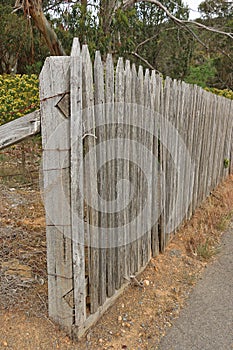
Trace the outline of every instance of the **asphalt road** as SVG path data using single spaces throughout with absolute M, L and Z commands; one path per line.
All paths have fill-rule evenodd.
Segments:
M 167 332 L 160 344 L 158 350 L 233 350 L 233 222 L 230 228 L 223 236 L 221 250 L 215 262 L 209 265 L 202 276 L 202 278 L 197 284 L 190 296 L 187 306 L 182 311 L 179 318 L 175 320 L 173 325 Z

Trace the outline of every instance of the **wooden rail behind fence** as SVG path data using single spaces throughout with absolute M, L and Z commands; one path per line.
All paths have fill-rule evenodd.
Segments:
M 74 39 L 71 57 L 47 57 L 40 76 L 40 87 L 41 109 L 0 127 L 0 149 L 4 147 L 39 132 L 41 123 L 43 150 L 44 195 L 45 200 L 48 270 L 49 315 L 70 334 L 80 336 L 108 309 L 132 278 L 145 268 L 151 257 L 164 250 L 170 239 L 184 219 L 188 219 L 199 205 L 222 180 L 232 172 L 233 146 L 233 126 L 232 101 L 205 91 L 199 87 L 168 78 L 164 81 L 152 71 L 139 69 L 120 58 L 115 69 L 111 55 L 103 62 L 98 51 L 92 64 L 87 45 L 80 47 L 78 40 Z

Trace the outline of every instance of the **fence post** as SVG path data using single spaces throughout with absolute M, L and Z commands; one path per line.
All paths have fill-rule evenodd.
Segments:
M 69 107 L 70 61 L 70 57 L 51 57 L 46 59 L 44 66 L 40 75 L 40 91 L 41 107 L 42 129 L 43 164 L 44 187 L 43 191 L 46 214 L 47 261 L 48 273 L 48 294 L 49 316 L 69 333 L 71 332 L 71 327 L 73 323 L 73 287 L 72 264 L 71 228 L 70 209 L 70 154 Z
M 81 327 L 86 319 L 86 294 L 85 271 L 85 256 L 84 217 L 84 206 L 83 197 L 81 191 L 83 191 L 83 167 L 82 169 L 83 153 L 82 126 L 82 57 L 80 51 L 80 45 L 78 39 L 74 38 L 71 54 L 71 75 L 70 79 L 71 99 L 71 120 L 70 125 L 71 147 L 71 209 L 72 231 L 73 265 L 74 295 L 75 327 Z

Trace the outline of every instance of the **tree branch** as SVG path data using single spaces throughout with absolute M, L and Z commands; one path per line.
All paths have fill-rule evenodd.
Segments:
M 151 40 L 152 40 L 158 36 L 160 34 L 158 33 L 153 36 L 148 38 L 142 42 L 138 44 L 136 48 L 135 47 L 135 51 L 137 51 L 139 47 L 140 47 L 145 44 Z
M 149 68 L 153 70 L 160 75 L 162 75 L 162 73 L 160 72 L 145 59 L 136 52 L 130 52 L 129 54 L 139 59 L 146 64 Z
M 166 13 L 167 17 L 174 21 L 176 23 L 183 26 L 187 27 L 190 25 L 194 25 L 199 28 L 204 29 L 208 31 L 216 33 L 227 36 L 232 39 L 233 39 L 233 33 L 229 32 L 225 32 L 212 27 L 209 27 L 201 23 L 195 21 L 185 20 L 181 20 L 176 17 L 172 14 L 169 11 L 162 3 L 157 0 L 126 0 L 124 1 L 123 2 L 123 8 L 126 8 L 136 3 L 144 2 L 147 3 L 151 3 L 155 5 L 160 8 Z

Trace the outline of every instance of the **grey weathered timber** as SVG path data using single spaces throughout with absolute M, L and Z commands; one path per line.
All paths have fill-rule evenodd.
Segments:
M 138 126 L 137 133 L 137 140 L 138 144 L 136 150 L 139 159 L 143 158 L 142 157 L 142 149 L 140 146 L 143 142 L 143 137 L 144 133 L 143 124 L 144 100 L 144 79 L 143 70 L 142 66 L 139 66 L 137 78 L 136 94 L 137 112 L 137 122 Z M 138 190 L 138 197 L 137 214 L 139 216 L 143 209 L 143 205 L 145 196 L 144 177 L 143 179 L 144 175 L 141 169 L 138 169 L 138 178 L 137 182 Z M 143 243 L 142 244 L 143 236 L 142 234 L 143 230 L 143 220 L 138 221 L 137 233 L 138 237 L 138 264 L 139 270 L 142 265 L 142 259 L 143 259 L 142 255 Z
M 106 124 L 108 121 L 114 114 L 114 67 L 113 62 L 112 55 L 108 54 L 106 60 L 105 83 L 105 112 Z M 110 297 L 114 294 L 115 290 L 115 261 L 116 257 L 115 252 L 114 239 L 110 234 L 109 241 L 109 247 L 110 247 L 107 251 L 107 282 L 107 296 Z M 108 200 L 111 201 L 115 198 L 115 179 L 116 175 L 115 170 L 115 161 L 110 161 L 107 165 L 107 171 L 108 179 L 106 179 L 106 186 L 108 193 Z M 106 138 L 110 139 L 115 137 L 115 125 L 108 125 L 106 131 Z M 114 214 L 108 213 L 107 218 L 107 225 L 109 229 L 115 227 L 115 218 Z M 111 159 L 115 157 L 111 149 L 107 148 L 106 152 L 106 156 Z
M 17 119 L 0 126 L 0 150 L 23 140 L 29 137 L 37 134 L 40 133 L 41 126 L 40 115 L 40 110 L 37 110 L 33 112 Z
M 152 150 L 155 160 L 154 164 L 152 166 L 152 185 L 154 188 L 152 192 L 152 218 L 154 216 L 158 218 L 160 206 L 159 208 L 159 179 L 158 168 L 159 164 L 158 151 L 158 137 L 159 139 L 158 130 L 158 119 L 160 100 L 160 83 L 156 80 L 156 76 L 155 71 L 152 71 L 151 76 L 151 118 L 154 119 L 153 131 Z M 159 248 L 158 225 L 158 219 L 157 219 L 152 227 L 151 232 L 151 253 L 153 257 L 157 256 L 159 252 Z
M 182 87 L 184 96 L 184 108 L 182 132 L 181 136 L 184 141 L 186 146 L 187 156 L 190 159 L 192 155 L 192 150 L 191 148 L 193 136 L 193 118 L 191 118 L 190 110 L 190 106 L 192 106 L 192 92 L 190 89 L 191 85 L 185 84 L 187 83 L 182 83 Z M 183 213 L 182 220 L 189 219 L 189 208 L 191 201 L 191 196 L 193 185 L 193 168 L 192 159 L 190 165 L 186 164 L 182 164 L 184 176 L 183 189 Z
M 201 106 L 201 102 L 202 96 L 200 87 L 195 86 L 196 102 L 195 126 L 194 133 L 195 133 L 194 138 L 195 145 L 192 158 L 194 167 L 194 182 L 192 206 L 193 213 L 194 211 L 198 205 L 198 197 L 199 177 L 199 173 L 200 161 L 201 151 L 202 131 L 202 127 Z
M 198 121 L 196 117 L 196 109 L 197 101 L 196 86 L 194 85 L 190 85 L 189 88 L 190 92 L 191 104 L 192 107 L 190 108 L 189 115 L 190 124 L 189 128 L 190 128 L 188 137 L 192 139 L 189 143 L 190 147 L 189 149 L 192 161 L 193 172 L 192 175 L 191 184 L 189 187 L 190 205 L 189 203 L 188 219 L 192 216 L 194 209 L 194 204 L 193 200 L 194 196 L 194 192 L 195 172 L 195 160 L 196 142 L 197 142 L 195 130 Z
M 70 203 L 70 181 L 69 168 L 70 144 L 69 119 L 65 118 L 56 106 L 64 94 L 70 91 L 70 57 L 51 57 L 46 59 L 44 66 L 40 75 L 41 120 L 42 126 L 43 164 L 44 186 L 44 201 L 46 213 L 47 262 L 48 268 L 48 293 L 49 315 L 52 319 L 62 326 L 70 334 L 73 321 L 73 280 L 72 257 L 71 232 Z
M 100 228 L 99 233 L 99 240 L 100 244 L 99 251 L 99 266 L 100 272 L 99 279 L 99 305 L 103 305 L 106 299 L 107 295 L 106 290 L 107 265 L 106 254 L 106 247 L 105 243 L 108 238 L 102 232 L 101 228 L 107 228 L 107 217 L 106 212 L 107 206 L 105 201 L 107 194 L 107 190 L 106 185 L 107 181 L 107 177 L 106 166 L 102 167 L 102 164 L 106 164 L 106 152 L 103 152 L 100 147 L 96 152 L 97 165 L 97 169 L 101 169 L 100 173 L 98 177 L 98 190 L 100 197 L 103 201 L 100 212 L 99 217 L 99 224 Z M 96 50 L 94 65 L 94 79 L 95 89 L 94 93 L 95 103 L 95 119 L 97 122 L 101 120 L 105 121 L 105 107 L 104 84 L 104 72 L 100 52 Z M 98 144 L 104 143 L 106 140 L 106 124 L 96 129 L 96 135 Z
M 152 204 L 152 187 L 154 183 L 152 178 L 153 158 L 149 156 L 153 151 L 153 141 L 154 119 L 152 114 L 151 105 L 151 94 L 150 73 L 148 68 L 145 73 L 144 84 L 144 122 L 147 126 L 144 135 L 144 140 L 143 144 L 146 148 L 148 153 L 146 158 L 142 153 L 142 160 L 144 167 L 147 171 L 147 173 L 143 175 L 146 181 L 146 195 L 145 199 L 144 206 L 148 203 L 147 218 L 143 220 L 145 220 L 144 229 L 145 234 L 142 240 L 143 247 L 144 247 L 142 263 L 142 266 L 144 266 L 150 261 L 151 255 L 151 229 L 147 230 L 147 221 L 151 222 L 152 218 L 152 214 L 151 210 Z M 146 131 L 151 129 L 151 132 Z
M 126 158 L 124 162 L 124 179 L 130 181 L 130 169 L 131 165 L 129 162 L 130 156 L 130 148 L 128 142 L 130 138 L 130 134 L 131 128 L 130 124 L 131 110 L 131 72 L 130 61 L 126 59 L 124 77 L 125 81 L 124 100 L 125 103 L 124 108 L 124 115 L 125 131 L 124 138 L 126 142 L 124 145 Z M 129 242 L 125 246 L 125 254 L 124 258 L 125 262 L 125 278 L 129 278 L 133 273 L 133 266 L 132 268 L 133 263 L 131 255 L 132 241 L 133 240 L 132 236 L 132 232 L 127 232 L 127 229 L 125 229 L 125 239 Z M 125 202 L 124 213 L 124 226 L 131 222 L 132 219 L 130 214 L 129 207 L 130 203 Z M 130 189 L 125 191 L 127 191 L 130 198 Z
M 124 66 L 123 59 L 119 58 L 116 69 L 115 84 L 115 97 L 114 120 L 116 124 L 116 132 L 117 148 L 115 153 L 114 158 L 116 162 L 116 185 L 119 181 L 122 190 L 122 182 L 124 171 L 124 160 L 122 159 L 122 155 L 120 151 L 124 142 L 124 102 L 125 79 L 124 74 Z M 118 233 L 116 251 L 116 262 L 115 269 L 116 289 L 120 289 L 121 286 L 124 281 L 124 277 L 126 268 L 125 263 L 125 253 L 126 249 L 125 244 L 124 217 L 124 209 L 116 212 L 116 219 L 115 223 L 118 228 Z M 125 206 L 124 201 L 125 197 L 124 189 L 122 191 L 123 195 L 123 209 Z M 119 199 L 116 200 L 119 202 Z
M 85 240 L 84 217 L 84 201 L 82 193 L 84 192 L 83 165 L 82 112 L 82 57 L 80 51 L 79 41 L 77 39 L 73 41 L 71 55 L 70 70 L 71 68 L 70 83 L 71 114 L 70 121 L 71 163 L 71 201 L 72 241 L 73 270 L 74 298 L 74 318 L 75 332 L 83 324 L 86 319 L 86 299 L 85 266 Z
M 164 85 L 161 77 L 148 70 L 144 73 L 140 66 L 137 73 L 136 66 L 119 58 L 115 72 L 112 56 L 108 55 L 104 65 L 101 59 L 100 53 L 96 52 L 93 66 L 87 46 L 81 47 L 75 38 L 70 57 L 55 57 L 47 59 L 40 77 L 41 107 L 43 153 L 44 193 L 45 202 L 49 291 L 49 315 L 71 334 L 80 337 L 111 306 L 127 285 L 131 275 L 143 271 L 150 258 L 166 248 L 170 239 L 185 219 L 189 218 L 202 201 L 232 170 L 233 134 L 232 101 L 210 94 L 199 87 L 166 78 Z M 110 230 L 117 227 L 118 236 L 111 235 Z M 148 204 L 146 215 L 136 221 Z M 230 167 L 224 167 L 224 159 L 231 161 Z M 135 219 L 130 231 L 125 227 Z M 0 136 L 3 128 L 7 131 L 8 125 L 0 127 Z
M 163 98 L 163 108 L 161 109 L 160 120 L 160 172 L 161 180 L 160 184 L 161 188 L 161 205 L 160 228 L 160 250 L 163 251 L 165 250 L 168 232 L 167 233 L 168 203 L 168 195 L 166 190 L 167 182 L 167 168 L 169 164 L 169 157 L 168 159 L 169 154 L 167 150 L 166 146 L 168 142 L 168 134 L 167 123 L 169 112 L 169 104 L 170 89 L 168 88 L 169 84 L 169 80 L 167 77 L 166 79 L 168 83 L 164 83 Z
M 228 100 L 225 100 L 225 105 L 224 109 L 226 112 L 226 116 L 225 116 L 227 128 L 226 126 L 226 130 L 225 142 L 224 151 L 224 159 L 228 160 L 230 162 L 229 166 L 224 168 L 224 177 L 226 177 L 229 173 L 230 175 L 230 167 L 231 169 L 233 159 L 232 158 L 233 154 L 231 154 L 231 150 L 233 147 L 233 122 L 233 117 L 230 117 L 232 112 L 233 105 L 232 101 Z
M 82 91 L 83 111 L 83 122 L 85 133 L 83 136 L 84 140 L 84 157 L 90 150 L 94 150 L 93 155 L 84 166 L 84 184 L 86 208 L 87 232 L 86 231 L 89 256 L 88 264 L 89 278 L 90 306 L 91 314 L 97 311 L 99 304 L 100 272 L 99 259 L 100 250 L 99 249 L 99 238 L 97 233 L 99 223 L 98 212 L 93 205 L 97 199 L 97 165 L 95 149 L 96 147 L 96 138 L 95 119 L 93 77 L 92 65 L 88 48 L 85 44 L 82 48 L 82 81 L 83 87 Z
M 173 100 L 172 102 L 173 97 L 171 92 L 172 90 L 172 81 L 170 77 L 166 77 L 164 88 L 164 113 L 163 117 L 165 122 L 163 133 L 162 143 L 168 147 L 163 147 L 164 151 L 163 154 L 164 158 L 164 168 L 163 170 L 165 174 L 165 189 L 164 193 L 165 199 L 164 214 L 164 220 L 166 225 L 165 228 L 164 244 L 166 247 L 168 240 L 169 242 L 171 232 L 168 232 L 168 228 L 167 224 L 171 218 L 171 210 L 173 206 L 172 200 L 174 195 L 172 191 L 172 181 L 173 169 L 172 164 L 173 160 L 168 152 L 171 148 L 171 143 L 175 141 L 168 136 L 170 136 L 169 132 L 170 128 L 167 127 L 167 123 L 171 122 L 174 126 L 174 122 L 172 119 L 172 112 Z
M 137 140 L 137 130 L 135 126 L 133 126 L 135 122 L 135 118 L 137 121 L 137 106 L 136 102 L 137 84 L 137 73 L 136 68 L 134 63 L 131 70 L 131 93 L 130 126 L 131 124 L 130 133 L 130 139 Z M 130 180 L 133 190 L 132 199 L 130 205 L 130 213 L 129 213 L 131 221 L 137 217 L 138 211 L 138 200 L 139 196 L 138 179 L 138 170 L 136 164 L 130 163 Z M 130 260 L 131 258 L 131 274 L 135 274 L 140 268 L 138 244 L 141 239 L 138 231 L 139 229 L 138 225 L 135 225 L 135 232 L 131 232 L 131 237 L 136 234 L 136 238 L 131 243 Z M 131 149 L 131 154 L 132 158 L 137 157 L 137 147 L 133 142 Z
M 180 201 L 180 195 L 182 192 L 182 187 L 180 186 L 179 179 L 180 173 L 180 168 L 176 166 L 175 165 L 178 160 L 179 156 L 179 139 L 175 138 L 169 141 L 169 146 L 174 151 L 173 162 L 174 162 L 171 167 L 171 183 L 172 197 L 170 201 L 169 211 L 171 214 L 174 209 L 174 213 L 170 220 L 171 220 L 172 232 L 170 232 L 170 235 L 175 232 L 178 228 L 176 225 L 176 219 L 179 214 L 179 208 L 181 204 Z M 175 128 L 177 130 L 179 129 L 180 119 L 179 120 L 180 114 L 180 106 L 179 101 L 181 93 L 180 82 L 174 80 L 171 85 L 172 96 L 170 96 L 171 100 L 170 102 L 171 114 L 169 118 L 170 122 Z

